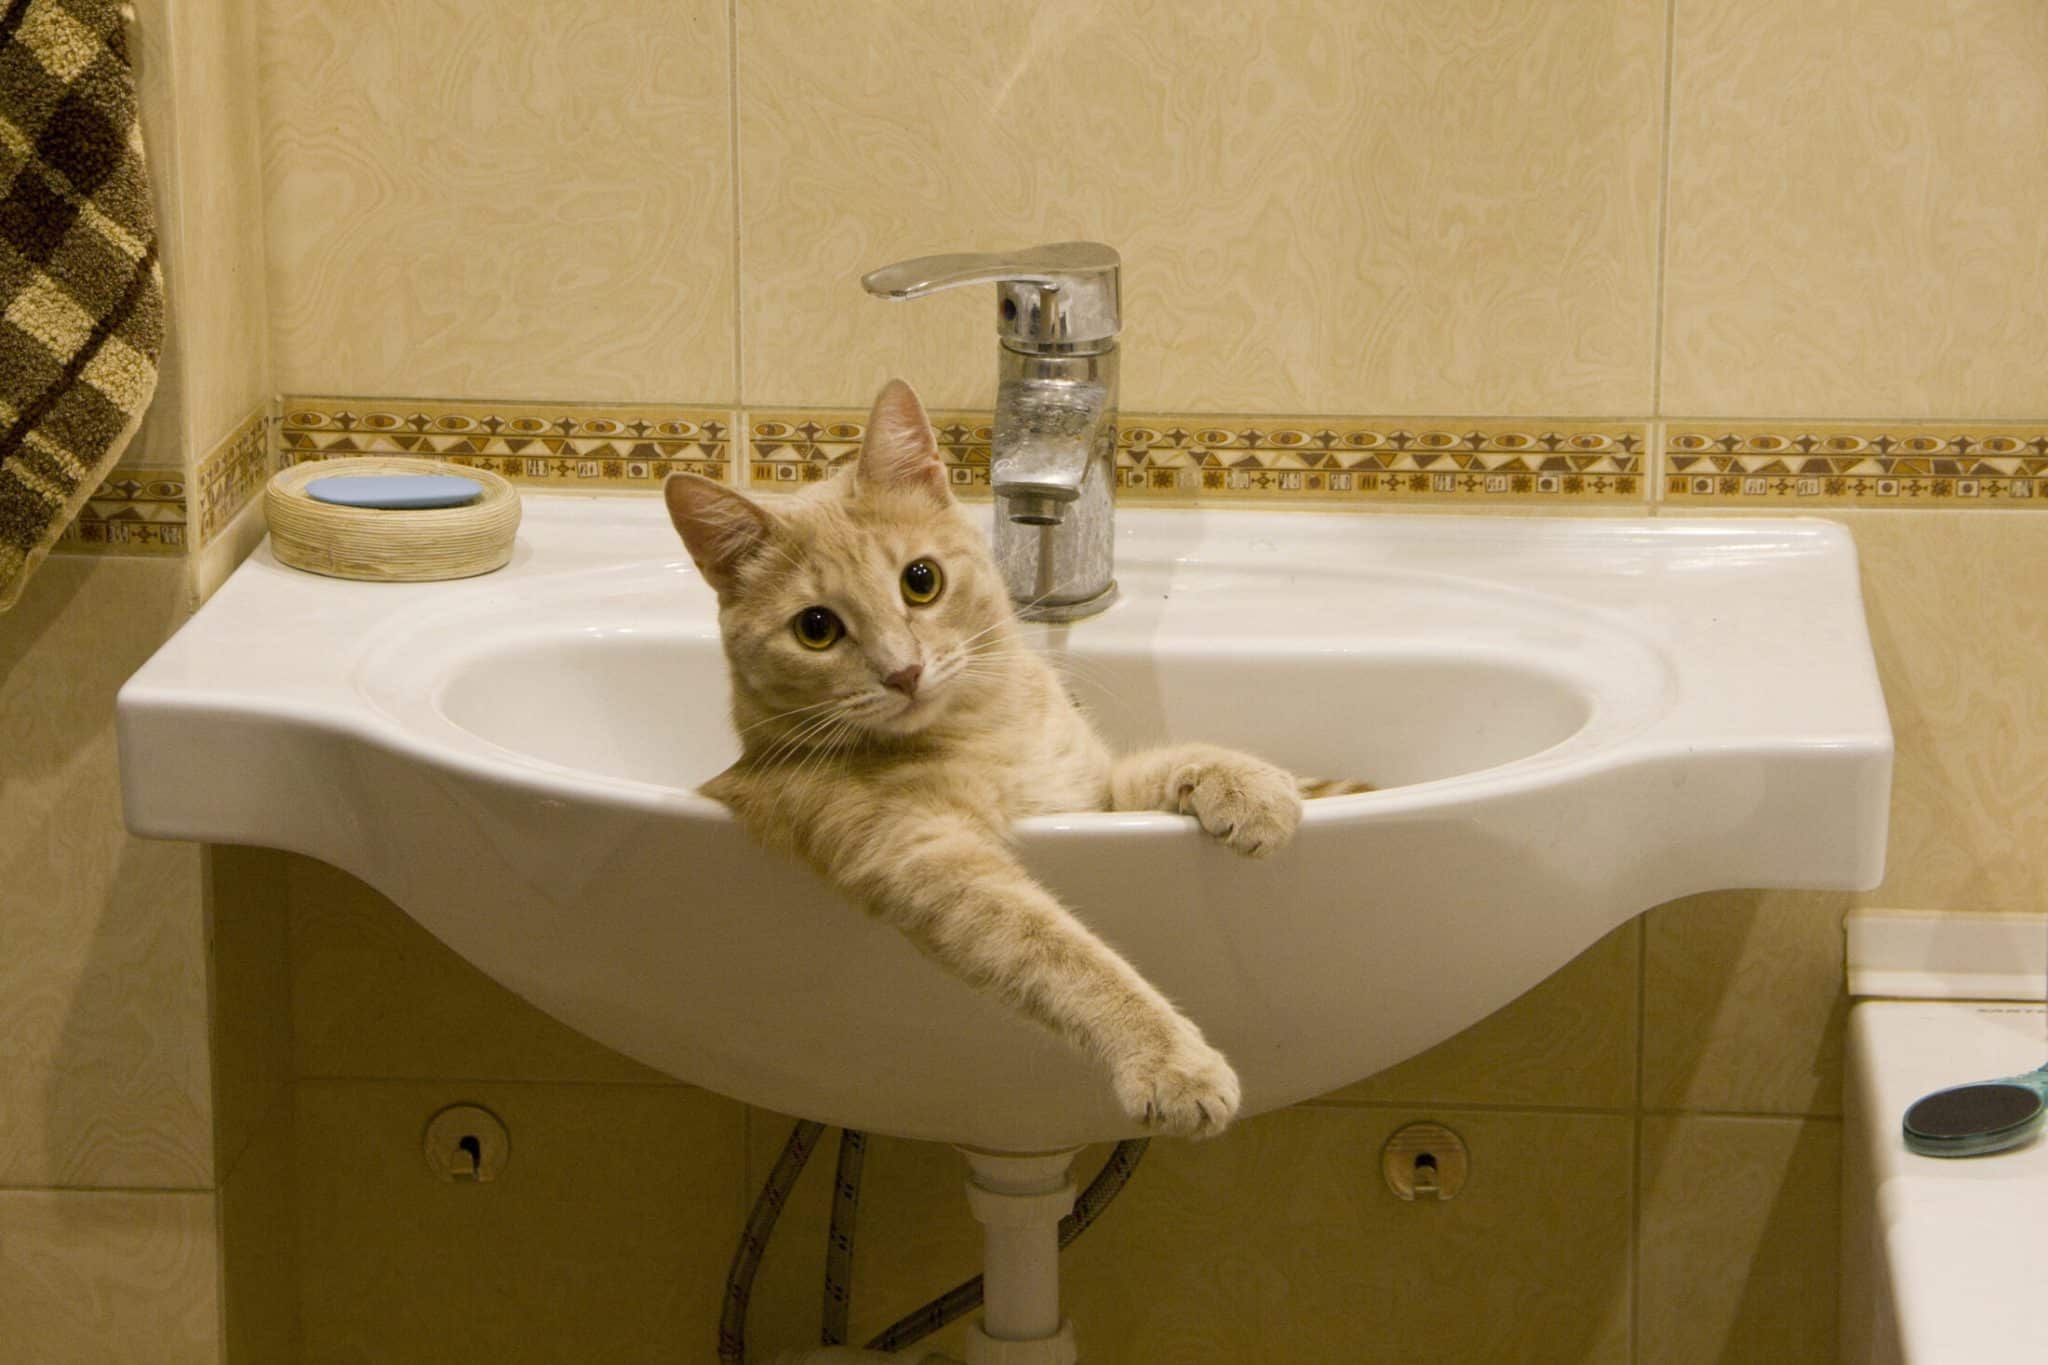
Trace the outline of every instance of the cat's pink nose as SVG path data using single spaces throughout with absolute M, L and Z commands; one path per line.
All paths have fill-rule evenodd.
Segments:
M 901 692 L 907 697 L 914 697 L 922 671 L 921 665 L 913 664 L 885 676 L 884 681 L 886 687 Z

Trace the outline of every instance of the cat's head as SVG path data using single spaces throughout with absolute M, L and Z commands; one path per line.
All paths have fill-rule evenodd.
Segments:
M 911 388 L 891 380 L 874 402 L 859 459 L 829 481 L 788 499 L 763 504 L 697 475 L 673 475 L 665 485 L 666 504 L 692 558 L 719 598 L 721 629 L 733 681 L 736 720 L 768 731 L 745 736 L 750 752 L 770 738 L 803 735 L 821 743 L 836 732 L 904 736 L 923 730 L 959 706 L 993 670 L 993 654 L 1009 645 L 1010 604 L 983 534 L 956 505 L 926 414 Z

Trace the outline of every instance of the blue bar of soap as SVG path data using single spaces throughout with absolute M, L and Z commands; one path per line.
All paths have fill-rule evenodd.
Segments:
M 303 488 L 309 498 L 336 505 L 375 509 L 410 510 L 458 507 L 474 502 L 484 494 L 483 486 L 474 480 L 452 476 L 422 474 L 385 476 L 338 476 L 312 480 Z

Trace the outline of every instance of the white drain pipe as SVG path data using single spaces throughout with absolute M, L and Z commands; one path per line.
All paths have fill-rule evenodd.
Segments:
M 968 1330 L 967 1365 L 1075 1365 L 1077 1354 L 1072 1326 L 1060 1316 L 1058 1223 L 1072 1211 L 1078 1192 L 1069 1174 L 1076 1149 L 1028 1157 L 962 1149 L 970 1167 L 966 1193 L 973 1216 L 984 1225 L 984 1309 L 981 1319 Z

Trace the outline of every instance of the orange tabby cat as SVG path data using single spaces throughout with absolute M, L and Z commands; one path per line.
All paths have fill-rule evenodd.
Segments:
M 1191 743 L 1113 757 L 1042 658 L 1025 646 L 984 534 L 956 506 L 924 410 L 908 386 L 893 380 L 876 400 L 858 462 L 831 480 L 769 507 L 696 475 L 672 476 L 665 501 L 696 565 L 716 592 L 743 757 L 702 789 L 734 810 L 754 839 L 807 860 L 857 904 L 899 930 L 936 961 L 1101 1061 L 1128 1116 L 1167 1133 L 1210 1136 L 1227 1126 L 1240 1103 L 1237 1075 L 1192 1023 L 1022 868 L 1006 840 L 1010 821 L 1031 814 L 1096 809 L 1181 811 L 1195 816 L 1206 831 L 1247 857 L 1267 856 L 1291 840 L 1301 815 L 1296 779 L 1268 762 L 1214 746 Z

